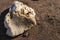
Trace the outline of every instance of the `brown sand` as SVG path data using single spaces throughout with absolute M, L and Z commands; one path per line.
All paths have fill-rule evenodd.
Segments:
M 14 0 L 0 0 L 0 15 L 1 13 L 0 18 L 0 40 L 60 40 L 60 0 L 18 0 L 21 1 L 34 9 L 35 9 L 37 22 L 37 25 L 33 27 L 33 28 L 28 31 L 29 35 L 30 36 L 24 37 L 23 37 L 20 35 L 14 38 L 9 37 L 5 35 L 6 29 L 4 27 L 4 23 L 3 25 L 4 18 L 6 14 L 7 12 L 8 14 L 8 9 L 11 4 Z

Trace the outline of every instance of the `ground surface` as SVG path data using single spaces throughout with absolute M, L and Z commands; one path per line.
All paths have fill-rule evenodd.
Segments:
M 20 35 L 14 38 L 9 37 L 5 35 L 6 29 L 4 28 L 4 24 L 3 23 L 5 14 L 8 12 L 8 9 L 11 4 L 14 0 L 0 0 L 0 15 L 1 13 L 0 18 L 0 40 L 60 40 L 60 0 L 18 0 L 21 1 L 34 9 L 35 9 L 37 22 L 37 25 L 33 27 L 33 28 L 28 31 L 29 32 L 29 36 L 25 37 L 23 37 Z

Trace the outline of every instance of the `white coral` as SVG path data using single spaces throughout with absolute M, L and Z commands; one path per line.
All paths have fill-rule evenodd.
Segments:
M 34 25 L 36 25 L 36 21 L 35 16 L 36 15 L 34 11 L 31 7 L 29 7 L 21 2 L 17 1 L 14 1 L 9 9 L 9 13 L 7 13 L 7 15 L 5 17 L 4 24 L 7 29 L 6 35 L 7 34 L 9 36 L 13 37 L 17 35 L 21 34 L 25 31 L 29 29 Z

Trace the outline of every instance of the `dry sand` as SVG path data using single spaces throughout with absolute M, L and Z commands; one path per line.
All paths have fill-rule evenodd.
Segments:
M 4 27 L 4 23 L 3 25 L 4 18 L 6 14 L 7 12 L 8 14 L 8 9 L 11 4 L 14 0 L 0 0 L 0 15 L 1 13 L 0 18 L 0 40 L 60 40 L 60 0 L 18 0 L 21 1 L 34 9 L 35 9 L 37 22 L 37 25 L 33 27 L 33 28 L 28 31 L 29 35 L 30 36 L 24 37 L 23 37 L 20 35 L 16 37 L 12 38 L 5 35 L 6 29 Z

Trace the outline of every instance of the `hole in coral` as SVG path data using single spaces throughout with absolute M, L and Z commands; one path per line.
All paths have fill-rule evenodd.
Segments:
M 8 14 L 7 16 L 9 16 Z
M 31 0 L 34 1 L 39 1 L 37 0 Z
M 9 23 L 9 20 L 8 21 Z

